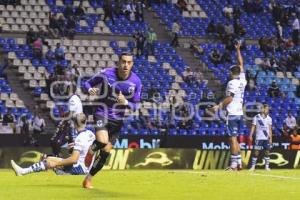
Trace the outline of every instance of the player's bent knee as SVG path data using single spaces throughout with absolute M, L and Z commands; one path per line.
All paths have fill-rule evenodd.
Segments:
M 109 142 L 103 149 L 104 151 L 109 152 L 113 149 L 113 145 Z

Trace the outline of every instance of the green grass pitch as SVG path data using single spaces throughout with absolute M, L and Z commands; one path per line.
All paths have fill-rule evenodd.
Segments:
M 81 188 L 81 184 L 84 176 L 56 176 L 52 171 L 37 173 L 17 178 L 12 170 L 0 170 L 0 200 L 100 200 L 104 199 L 129 200 L 142 200 L 146 199 L 153 200 L 219 200 L 264 200 L 268 199 L 273 200 L 278 199 L 282 200 L 289 199 L 299 199 L 300 191 L 300 170 L 273 170 L 269 172 L 261 170 L 251 173 L 245 170 L 238 172 L 213 171 L 181 171 L 161 170 L 104 171 L 96 175 L 94 179 L 94 189 L 88 190 Z

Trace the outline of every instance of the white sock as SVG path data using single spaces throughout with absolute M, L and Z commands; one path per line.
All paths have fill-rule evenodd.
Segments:
M 269 165 L 270 157 L 264 157 L 265 161 L 265 168 L 268 169 L 269 167 Z
M 238 155 L 231 155 L 231 163 L 230 167 L 234 169 L 237 167 L 238 161 Z
M 45 162 L 47 161 L 43 161 L 36 163 L 27 168 L 23 168 L 22 173 L 23 174 L 27 174 L 35 172 L 45 171 L 46 169 Z
M 250 167 L 255 168 L 257 160 L 257 157 L 253 157 L 252 160 L 252 166 Z

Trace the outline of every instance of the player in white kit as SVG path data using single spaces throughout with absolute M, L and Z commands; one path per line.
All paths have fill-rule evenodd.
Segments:
M 16 164 L 12 159 L 11 164 L 17 176 L 20 176 L 28 174 L 42 171 L 46 171 L 48 169 L 59 169 L 64 172 L 64 174 L 76 175 L 87 174 L 89 171 L 89 166 L 85 166 L 84 160 L 89 148 L 95 139 L 94 133 L 89 130 L 85 130 L 87 120 L 86 116 L 82 113 L 76 115 L 75 125 L 78 135 L 75 140 L 74 148 L 72 153 L 69 157 L 64 159 L 57 157 L 48 157 L 45 159 L 26 168 L 22 168 Z
M 272 144 L 272 119 L 269 115 L 269 106 L 266 104 L 264 104 L 259 115 L 258 113 L 253 119 L 252 126 L 250 134 L 250 138 L 252 141 L 252 139 L 255 134 L 254 153 L 254 154 L 252 158 L 252 164 L 250 170 L 250 171 L 254 171 L 256 166 L 257 158 L 259 155 L 259 151 L 264 150 L 264 154 L 265 168 L 266 170 L 270 170 L 269 166 L 269 162 L 270 158 L 269 155 Z
M 236 46 L 238 65 L 234 65 L 230 67 L 231 79 L 227 84 L 226 93 L 226 98 L 218 105 L 213 107 L 213 111 L 215 112 L 219 109 L 225 109 L 227 113 L 227 119 L 226 126 L 227 124 L 226 134 L 229 138 L 230 150 L 231 154 L 230 163 L 228 170 L 234 170 L 242 168 L 242 161 L 240 151 L 240 147 L 237 138 L 238 134 L 240 134 L 240 127 L 243 122 L 243 101 L 244 93 L 247 82 L 245 76 L 243 64 L 243 60 L 240 49 L 242 43 L 237 42 Z
M 73 87 L 69 89 L 70 93 L 72 94 L 68 101 L 69 112 L 68 114 L 70 119 L 63 120 L 59 122 L 58 127 L 56 131 L 51 139 L 50 143 L 51 145 L 53 154 L 58 157 L 60 156 L 61 148 L 64 146 L 68 146 L 65 144 L 70 144 L 74 143 L 74 139 L 75 139 L 77 134 L 75 130 L 74 129 L 74 123 L 72 119 L 76 114 L 83 113 L 83 108 L 82 103 L 79 97 L 75 92 L 76 88 L 74 85 Z

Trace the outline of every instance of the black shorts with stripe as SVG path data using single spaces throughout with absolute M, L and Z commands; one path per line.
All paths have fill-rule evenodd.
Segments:
M 108 119 L 102 116 L 96 115 L 94 115 L 95 126 L 95 130 L 96 132 L 101 130 L 105 130 L 108 132 L 110 144 L 111 142 L 114 146 L 114 142 L 115 143 L 117 138 L 119 137 L 121 129 L 123 125 L 123 121 L 121 120 L 116 120 Z

